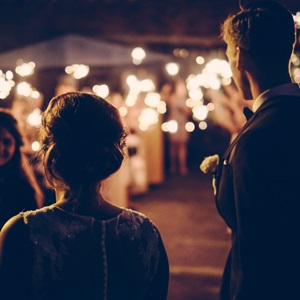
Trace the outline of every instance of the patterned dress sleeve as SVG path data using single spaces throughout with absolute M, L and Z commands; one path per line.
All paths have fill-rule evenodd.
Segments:
M 119 218 L 116 229 L 126 258 L 129 266 L 131 282 L 135 288 L 136 294 L 139 294 L 140 299 L 151 299 L 164 300 L 167 296 L 169 277 L 169 267 L 167 255 L 159 231 L 149 218 L 142 214 L 131 210 L 125 210 L 123 214 Z M 145 292 L 143 296 L 141 295 Z

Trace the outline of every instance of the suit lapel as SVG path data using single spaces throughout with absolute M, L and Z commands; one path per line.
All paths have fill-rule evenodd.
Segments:
M 232 150 L 235 146 L 243 133 L 244 133 L 255 118 L 257 116 L 258 112 L 254 113 L 252 115 L 241 130 L 236 137 L 230 144 L 225 152 L 223 156 L 223 163 L 225 163 L 226 164 L 229 158 L 230 154 Z
M 263 111 L 269 107 L 274 105 L 280 102 L 284 101 L 281 96 L 280 98 L 275 97 L 271 100 L 269 100 L 265 102 L 259 107 L 257 111 L 253 113 L 244 126 L 233 141 L 231 143 L 228 147 L 223 156 L 223 163 L 226 164 L 228 163 L 228 160 L 233 149 L 239 140 L 242 135 L 246 132 L 249 126 L 258 115 Z
M 214 177 L 216 188 L 215 200 L 216 206 L 220 214 L 224 219 L 229 227 L 234 228 L 235 224 L 235 217 L 234 213 L 235 209 L 235 197 L 234 192 L 233 173 L 232 167 L 229 163 L 229 160 L 233 153 L 233 150 L 237 144 L 242 135 L 251 128 L 256 125 L 256 121 L 259 122 L 258 118 L 262 118 L 262 113 L 267 110 L 274 105 L 278 105 L 280 102 L 284 102 L 289 105 L 293 105 L 292 101 L 300 101 L 300 97 L 284 97 L 280 96 L 278 97 L 274 97 L 270 102 L 269 100 L 263 103 L 253 115 L 249 119 L 244 126 L 237 136 L 231 143 L 228 147 L 223 156 L 214 175 Z

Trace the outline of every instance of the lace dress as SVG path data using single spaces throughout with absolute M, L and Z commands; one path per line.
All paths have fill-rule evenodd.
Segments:
M 125 208 L 117 217 L 107 220 L 97 220 L 93 218 L 74 214 L 57 207 L 52 206 L 33 211 L 21 213 L 6 225 L 0 236 L 0 283 L 1 299 L 58 299 L 114 299 L 131 299 L 166 299 L 167 294 L 169 270 L 167 257 L 161 237 L 156 227 L 145 215 Z

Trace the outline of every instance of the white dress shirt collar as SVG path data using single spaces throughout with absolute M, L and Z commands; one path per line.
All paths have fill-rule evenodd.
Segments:
M 272 97 L 279 95 L 286 96 L 299 96 L 300 98 L 300 88 L 299 84 L 295 83 L 289 83 L 287 84 L 283 84 L 267 90 L 265 91 L 257 97 L 253 104 L 252 110 L 254 112 L 266 101 Z

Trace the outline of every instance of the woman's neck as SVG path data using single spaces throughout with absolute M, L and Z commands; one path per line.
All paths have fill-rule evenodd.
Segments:
M 53 205 L 63 209 L 67 211 L 75 213 L 81 215 L 90 216 L 99 219 L 105 219 L 117 216 L 122 210 L 121 208 L 113 205 L 103 198 L 101 194 L 95 188 L 92 192 L 83 190 L 77 198 L 71 195 L 68 191 L 60 189 L 55 189 L 56 199 L 56 203 Z

